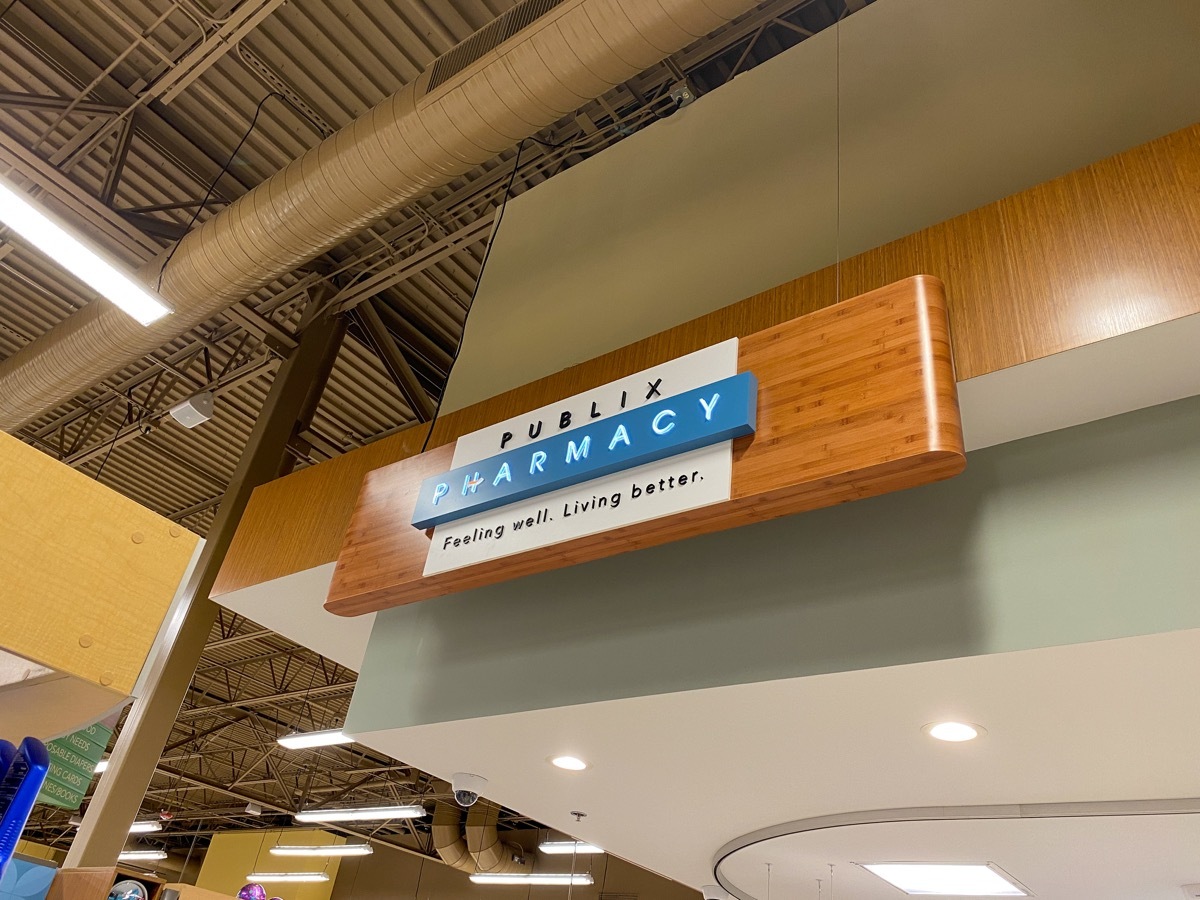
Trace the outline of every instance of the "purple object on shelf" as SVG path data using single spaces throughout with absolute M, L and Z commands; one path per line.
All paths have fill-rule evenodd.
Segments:
M 267 900 L 267 895 L 265 889 L 261 884 L 255 883 L 248 883 L 241 888 L 237 894 L 238 900 Z

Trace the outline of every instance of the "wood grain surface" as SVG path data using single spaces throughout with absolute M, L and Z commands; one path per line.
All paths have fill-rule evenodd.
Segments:
M 966 379 L 1200 311 L 1200 153 L 1200 123 L 843 261 L 839 268 L 822 269 L 532 383 L 439 418 L 429 445 L 439 446 L 469 432 L 729 338 L 742 337 L 908 277 L 927 272 L 945 283 L 958 380 Z M 257 489 L 225 564 L 213 596 L 334 561 L 349 519 L 362 475 L 411 454 L 411 443 L 397 435 Z M 419 437 L 424 441 L 425 425 L 403 433 Z
M 340 615 L 357 615 L 707 533 L 944 479 L 960 472 L 965 464 L 944 292 L 938 279 L 920 275 L 748 336 L 739 345 L 739 371 L 752 371 L 759 381 L 757 434 L 734 442 L 731 500 L 427 577 L 423 575 L 431 535 L 410 525 L 422 479 L 451 468 L 451 444 L 368 473 L 336 566 L 326 608 Z
M 3 564 L 3 586 L 0 590 L 0 647 L 52 668 L 126 695 L 131 691 L 199 539 L 194 534 L 9 435 L 0 432 L 0 560 Z

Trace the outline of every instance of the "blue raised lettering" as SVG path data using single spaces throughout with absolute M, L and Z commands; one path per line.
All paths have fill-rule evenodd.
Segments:
M 573 461 L 578 461 L 587 457 L 590 449 L 590 435 L 585 435 L 578 446 L 578 448 L 574 440 L 569 441 L 566 451 L 565 463 L 569 464 Z
M 467 496 L 470 493 L 476 493 L 479 486 L 484 480 L 477 471 L 474 474 L 465 476 L 463 490 L 463 496 Z
M 630 446 L 631 442 L 624 424 L 619 424 L 608 446 L 609 451 L 613 450 L 618 442 L 624 442 L 626 446 Z
M 443 482 L 436 485 L 433 494 L 432 502 L 435 507 L 437 505 L 439 500 L 448 493 L 449 489 L 448 484 Z
M 493 486 L 497 486 L 502 479 L 512 483 L 512 477 L 509 465 L 507 462 L 503 462 L 493 482 Z
M 675 423 L 671 422 L 664 427 L 660 428 L 660 424 L 663 419 L 667 417 L 675 418 L 676 414 L 673 410 L 665 409 L 657 413 L 653 419 L 651 426 L 655 434 L 661 435 L 665 435 L 675 427 Z
M 547 454 L 543 451 L 538 450 L 532 454 L 529 474 L 541 473 L 544 471 L 543 466 L 547 459 Z
M 711 400 L 707 404 L 703 397 L 699 397 L 699 402 L 704 410 L 706 421 L 711 421 L 712 413 L 720 398 L 720 393 L 714 393 Z

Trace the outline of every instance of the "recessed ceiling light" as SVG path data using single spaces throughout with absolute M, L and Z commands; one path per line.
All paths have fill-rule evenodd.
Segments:
M 277 743 L 288 749 L 301 749 L 342 744 L 353 743 L 353 739 L 343 733 L 342 729 L 330 729 L 314 732 L 289 734 L 277 739 Z
M 324 872 L 301 872 L 281 873 L 263 872 L 261 873 L 250 873 L 245 876 L 246 881 L 259 883 L 272 882 L 288 882 L 295 883 L 318 882 L 329 882 L 329 875 Z
M 327 823 L 346 821 L 377 821 L 408 818 L 419 818 L 427 815 L 424 806 L 417 804 L 364 808 L 327 809 L 308 810 L 294 814 L 295 821 L 304 822 Z
M 1025 897 L 1031 895 L 993 864 L 943 864 L 899 863 L 857 864 L 909 895 L 922 896 L 988 897 Z
M 950 721 L 942 722 L 925 725 L 923 731 L 931 737 L 944 742 L 964 742 L 972 740 L 987 732 L 979 725 L 969 723 Z
M 469 876 L 470 881 L 476 884 L 497 885 L 592 885 L 594 881 L 592 875 L 587 873 L 579 873 L 573 874 L 563 873 L 501 874 L 476 873 Z
M 159 298 L 111 261 L 49 215 L 24 192 L 13 188 L 4 180 L 0 178 L 0 221 L 27 242 L 143 325 L 148 325 L 172 311 Z
M 576 757 L 568 755 L 554 756 L 549 760 L 553 765 L 564 770 L 575 771 L 581 771 L 588 768 L 588 764 L 584 761 Z
M 163 860 L 168 857 L 168 853 L 163 850 L 145 849 L 147 850 L 131 850 L 121 851 L 118 856 L 118 861 L 150 861 Z
M 149 833 L 161 831 L 162 827 L 161 823 L 156 821 L 136 821 L 129 827 L 129 834 Z
M 337 857 L 369 855 L 373 853 L 373 849 L 370 844 L 362 843 L 346 843 L 348 844 L 318 845 L 278 845 L 270 848 L 270 854 L 278 856 L 330 857 Z
M 605 853 L 600 847 L 588 843 L 577 841 L 544 841 L 539 844 L 539 851 L 548 854 L 567 854 L 580 855 Z

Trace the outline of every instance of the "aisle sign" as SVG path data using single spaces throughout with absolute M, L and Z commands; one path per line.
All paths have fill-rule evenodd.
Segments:
M 76 732 L 45 743 L 50 760 L 48 772 L 38 797 L 38 802 L 66 809 L 78 810 L 93 778 L 96 766 L 102 757 L 113 730 L 103 723 L 98 722 Z

